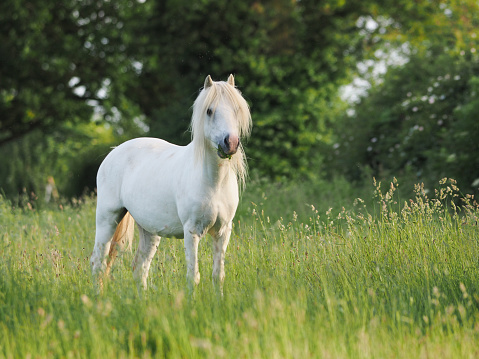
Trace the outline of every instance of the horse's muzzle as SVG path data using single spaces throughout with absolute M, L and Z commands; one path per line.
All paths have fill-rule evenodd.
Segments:
M 237 152 L 240 142 L 238 136 L 231 135 L 227 135 L 222 142 L 219 143 L 218 148 L 218 156 L 221 158 L 229 158 Z

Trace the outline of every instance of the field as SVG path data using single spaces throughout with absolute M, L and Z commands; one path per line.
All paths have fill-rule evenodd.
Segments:
M 67 206 L 38 209 L 28 204 L 22 209 L 14 209 L 6 200 L 0 199 L 0 357 L 11 358 L 63 357 L 68 358 L 147 358 L 151 357 L 192 358 L 478 358 L 479 352 L 479 207 L 470 196 L 462 196 L 452 180 L 442 180 L 436 193 L 417 185 L 411 199 L 401 198 L 397 183 L 376 185 L 361 200 L 350 187 L 341 191 L 341 184 L 313 190 L 306 186 L 277 187 L 256 182 L 246 190 L 235 221 L 233 234 L 227 254 L 224 296 L 215 291 L 210 279 L 212 264 L 211 243 L 207 237 L 200 244 L 200 269 L 202 281 L 192 296 L 186 290 L 186 272 L 182 240 L 163 239 L 150 270 L 148 293 L 138 294 L 130 269 L 133 253 L 126 252 L 118 260 L 102 295 L 98 295 L 92 283 L 89 261 L 94 239 L 95 200 L 90 196 Z

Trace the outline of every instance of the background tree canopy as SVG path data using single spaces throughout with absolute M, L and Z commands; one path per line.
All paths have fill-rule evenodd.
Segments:
M 190 108 L 206 75 L 225 80 L 229 73 L 235 74 L 237 84 L 251 105 L 254 124 L 253 135 L 246 147 L 252 173 L 272 178 L 310 178 L 343 176 L 356 181 L 372 171 L 378 176 L 405 175 L 427 180 L 446 175 L 462 181 L 460 188 L 470 188 L 479 175 L 478 76 L 477 35 L 479 6 L 476 1 L 398 1 L 286 0 L 252 1 L 119 0 L 115 1 L 69 0 L 60 2 L 32 0 L 4 0 L 0 5 L 0 125 L 0 187 L 10 197 L 26 190 L 41 194 L 47 177 L 53 174 L 63 195 L 79 195 L 85 187 L 93 188 L 97 166 L 112 146 L 129 138 L 147 134 L 181 144 L 187 143 Z M 368 80 L 370 88 L 355 105 L 342 100 L 340 88 L 359 77 Z M 374 74 L 381 62 L 401 58 L 401 64 L 389 69 L 384 76 Z
M 439 178 L 454 177 L 466 190 L 476 190 L 479 185 L 479 121 L 478 82 L 479 70 L 478 39 L 479 17 L 471 15 L 478 10 L 478 3 L 469 2 L 438 4 L 440 10 L 430 15 L 425 27 L 426 35 L 421 35 L 407 45 L 407 62 L 399 66 L 392 66 L 384 76 L 375 79 L 370 77 L 371 89 L 358 102 L 350 116 L 345 116 L 335 124 L 336 139 L 335 150 L 330 156 L 332 172 L 338 171 L 346 174 L 351 179 L 359 179 L 363 170 L 378 177 L 395 176 L 408 177 L 415 181 L 419 179 L 430 185 Z

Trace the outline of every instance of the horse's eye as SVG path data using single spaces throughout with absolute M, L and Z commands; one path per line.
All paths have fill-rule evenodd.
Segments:
M 213 112 L 210 108 L 208 108 L 206 113 L 207 113 L 208 116 L 211 116 Z

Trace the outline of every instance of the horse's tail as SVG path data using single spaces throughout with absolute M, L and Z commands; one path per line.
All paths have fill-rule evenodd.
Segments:
M 135 221 L 129 212 L 126 213 L 117 226 L 116 230 L 112 238 L 112 241 L 110 246 L 109 257 L 105 274 L 107 276 L 109 275 L 111 268 L 119 252 L 129 250 L 131 251 L 134 234 L 134 225 Z

